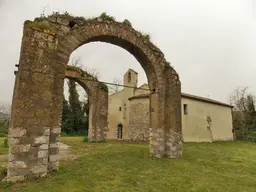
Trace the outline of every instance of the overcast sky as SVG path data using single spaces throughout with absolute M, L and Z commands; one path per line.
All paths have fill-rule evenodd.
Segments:
M 99 16 L 102 12 L 106 12 L 122 22 L 126 18 L 131 22 L 134 28 L 150 34 L 152 40 L 163 52 L 166 58 L 180 75 L 183 92 L 211 98 L 225 102 L 229 102 L 229 94 L 238 86 L 249 86 L 251 92 L 256 92 L 256 0 L 128 0 L 42 0 L 0 0 L 0 56 L 1 60 L 0 67 L 0 102 L 11 103 L 15 76 L 14 77 L 15 64 L 19 61 L 21 41 L 23 30 L 23 24 L 25 20 L 32 20 L 45 10 L 45 14 L 49 14 L 53 11 L 67 11 L 74 15 L 88 17 Z M 78 48 L 70 57 L 81 57 L 83 65 L 89 68 L 96 68 L 100 74 L 100 80 L 111 82 L 115 77 L 122 79 L 124 73 L 131 67 L 139 73 L 139 84 L 147 82 L 146 76 L 142 68 L 135 58 L 123 49 L 106 43 L 91 43 Z

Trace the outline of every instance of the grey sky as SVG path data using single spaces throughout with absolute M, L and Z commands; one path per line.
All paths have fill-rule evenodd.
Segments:
M 249 86 L 250 90 L 256 93 L 256 79 L 255 75 L 256 69 L 256 0 L 133 0 L 126 1 L 114 0 L 30 0 L 0 0 L 0 21 L 1 25 L 0 36 L 0 56 L 1 60 L 0 69 L 0 85 L 1 91 L 0 102 L 11 102 L 15 75 L 12 73 L 15 69 L 14 65 L 19 62 L 19 56 L 23 26 L 24 20 L 32 20 L 41 14 L 44 8 L 47 15 L 54 11 L 67 11 L 74 15 L 89 17 L 96 16 L 103 12 L 106 12 L 121 21 L 126 18 L 131 21 L 132 25 L 136 29 L 150 34 L 152 40 L 164 53 L 166 58 L 176 70 L 180 76 L 182 84 L 182 91 L 188 93 L 213 98 L 224 102 L 228 102 L 228 97 L 235 87 L 242 85 Z M 146 75 L 138 62 L 126 51 L 118 47 L 103 43 L 91 43 L 78 48 L 70 57 L 80 56 L 84 65 L 90 68 L 96 68 L 100 74 L 100 80 L 105 81 L 112 81 L 114 77 L 122 78 L 123 75 L 129 67 L 135 70 L 139 73 L 139 84 L 146 82 Z

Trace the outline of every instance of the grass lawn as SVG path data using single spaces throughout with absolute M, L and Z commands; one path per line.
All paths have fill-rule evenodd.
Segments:
M 184 156 L 180 159 L 157 159 L 148 157 L 148 145 L 128 144 L 117 142 L 86 144 L 82 142 L 83 137 L 63 137 L 61 141 L 71 146 L 71 152 L 75 155 L 81 155 L 81 157 L 72 161 L 61 161 L 60 170 L 49 175 L 45 178 L 19 183 L 13 185 L 7 184 L 0 184 L 0 191 L 33 192 L 42 191 L 51 192 L 87 192 L 109 192 L 131 192 L 135 191 L 150 192 L 235 192 L 252 192 L 256 191 L 256 144 L 244 142 L 219 142 L 211 144 L 203 143 L 204 144 L 188 143 L 184 144 Z

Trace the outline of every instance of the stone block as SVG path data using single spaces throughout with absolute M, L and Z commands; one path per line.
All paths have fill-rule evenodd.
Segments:
M 27 168 L 27 166 L 24 161 L 13 161 L 8 163 L 8 168 L 12 168 L 16 169 L 23 168 Z
M 21 181 L 25 180 L 25 176 L 14 176 L 8 177 L 7 175 L 6 181 L 9 182 L 14 182 Z
M 40 147 L 41 150 L 47 150 L 49 147 L 49 145 L 47 144 L 42 144 Z
M 42 151 L 38 151 L 38 158 L 43 158 L 48 157 L 48 151 L 46 150 Z
M 53 161 L 55 162 L 51 162 L 50 165 L 50 169 L 53 170 L 58 170 L 59 162 L 60 161 Z
M 43 164 L 47 165 L 48 163 L 48 158 L 43 158 Z
M 10 137 L 21 137 L 25 135 L 26 134 L 26 130 L 21 128 L 11 128 L 10 131 Z
M 48 128 L 49 129 L 45 129 L 44 135 L 47 136 L 51 135 L 50 134 L 50 129 Z
M 47 172 L 47 165 L 38 165 L 40 166 L 36 166 L 31 169 L 31 172 L 34 173 L 43 173 Z
M 8 161 L 10 162 L 14 160 L 14 155 L 11 153 L 9 153 L 8 156 Z
M 47 144 L 49 141 L 49 136 L 39 136 L 41 137 L 37 137 L 35 140 L 35 144 Z
M 10 138 L 10 143 L 11 145 L 15 145 L 19 144 L 19 140 L 20 141 L 18 138 Z
M 57 127 L 58 128 L 53 128 L 52 127 L 51 132 L 55 134 L 60 134 L 61 132 L 61 128 Z
M 50 146 L 50 148 L 59 148 L 59 143 L 51 143 Z
M 59 155 L 50 155 L 49 161 L 51 162 L 58 161 L 59 161 L 60 158 Z
M 28 152 L 30 149 L 31 148 L 31 144 L 28 144 L 24 145 L 12 145 L 12 153 L 19 153 Z

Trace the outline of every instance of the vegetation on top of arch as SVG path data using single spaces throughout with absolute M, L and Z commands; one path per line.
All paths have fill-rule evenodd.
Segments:
M 72 15 L 66 11 L 64 13 L 54 12 L 51 15 L 47 16 L 44 13 L 40 14 L 40 17 L 35 18 L 34 21 L 37 26 L 42 29 L 45 27 L 45 29 L 49 29 L 51 27 L 45 22 L 44 21 L 51 17 L 63 17 L 75 23 L 80 23 L 84 21 L 94 21 L 92 20 L 99 21 L 106 21 L 119 22 L 117 21 L 116 21 L 115 17 L 114 17 L 110 15 L 105 12 L 101 13 L 101 15 L 97 17 L 94 17 L 86 18 L 82 16 L 77 17 Z M 144 40 L 150 41 L 151 39 L 150 35 L 146 33 L 140 31 L 134 30 L 137 31 Z M 131 22 L 127 19 L 120 23 L 122 23 L 130 26 L 131 28 L 132 26 Z M 43 22 L 45 23 L 40 23 Z
M 138 37 L 143 39 L 148 45 L 152 49 L 159 55 L 160 55 L 163 57 L 165 56 L 157 46 L 151 42 L 151 38 L 149 34 L 136 30 L 133 28 L 131 22 L 127 19 L 126 19 L 122 22 L 120 22 L 116 21 L 115 17 L 109 15 L 105 12 L 101 13 L 101 15 L 97 17 L 94 17 L 86 18 L 82 16 L 79 17 L 71 15 L 71 14 L 66 11 L 64 13 L 54 12 L 50 15 L 46 16 L 45 15 L 43 12 L 40 16 L 41 17 L 35 18 L 35 19 L 33 23 L 35 23 L 35 21 L 38 28 L 51 30 L 52 32 L 56 32 L 56 29 L 47 21 L 49 18 L 49 21 L 51 17 L 59 17 L 64 18 L 74 23 L 74 25 L 78 24 L 79 25 L 84 23 L 85 22 L 94 21 L 98 21 L 115 22 L 122 23 L 131 27 L 136 33 Z M 170 66 L 170 64 L 169 62 L 165 62 L 165 66 Z
M 85 71 L 80 68 L 75 66 L 67 65 L 67 66 L 66 70 L 71 71 L 75 71 L 81 74 L 81 77 L 83 77 L 96 81 L 98 81 L 100 85 L 100 88 L 105 91 L 108 92 L 108 86 L 104 83 L 100 82 L 97 78 Z

